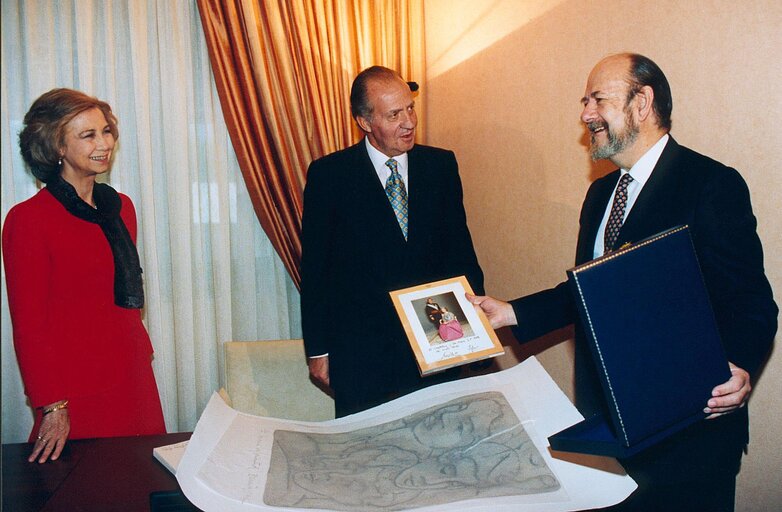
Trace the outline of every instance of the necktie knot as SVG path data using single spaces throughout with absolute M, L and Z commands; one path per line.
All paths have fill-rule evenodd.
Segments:
M 628 173 L 626 173 L 619 179 L 618 189 L 621 188 L 625 190 L 626 190 L 629 184 L 633 181 L 633 177 Z

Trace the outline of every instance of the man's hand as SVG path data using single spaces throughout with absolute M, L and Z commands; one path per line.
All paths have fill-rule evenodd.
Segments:
M 330 387 L 329 374 L 329 360 L 328 356 L 323 356 L 321 357 L 314 357 L 308 358 L 308 364 L 310 376 L 317 382 L 327 387 Z
M 706 409 L 704 407 L 704 412 L 710 415 L 705 419 L 712 419 L 733 412 L 738 409 L 745 406 L 749 397 L 751 389 L 750 377 L 748 373 L 744 370 L 729 362 L 731 374 L 731 378 L 726 382 L 715 387 L 712 391 L 712 398 L 708 400 Z
M 54 460 L 58 459 L 67 441 L 70 430 L 70 426 L 69 413 L 67 408 L 62 408 L 43 416 L 39 429 L 37 439 L 33 446 L 33 450 L 27 461 L 32 463 L 37 458 L 39 463 L 44 463 L 49 459 Z
M 488 296 L 475 296 L 466 292 L 466 297 L 472 304 L 481 308 L 489 320 L 492 328 L 496 329 L 501 327 L 517 325 L 517 320 L 513 308 L 511 304 Z

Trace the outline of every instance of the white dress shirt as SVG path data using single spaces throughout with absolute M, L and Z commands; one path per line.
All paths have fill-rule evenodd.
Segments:
M 620 169 L 620 180 L 622 175 L 629 173 L 633 179 L 628 185 L 627 190 L 627 202 L 624 213 L 623 221 L 626 219 L 641 191 L 647 182 L 669 139 L 669 135 L 665 134 L 662 138 L 649 149 L 633 166 L 630 170 Z M 604 242 L 604 236 L 605 230 L 610 214 L 619 179 L 608 202 L 595 240 L 593 258 L 601 257 L 605 253 Z
M 410 191 L 408 181 L 408 155 L 405 153 L 392 157 L 387 156 L 373 146 L 369 141 L 365 136 L 365 144 L 371 161 L 382 185 L 384 189 L 388 179 L 391 175 L 391 171 L 389 167 L 384 164 L 391 158 L 397 161 L 397 169 L 404 183 L 407 194 L 409 199 Z

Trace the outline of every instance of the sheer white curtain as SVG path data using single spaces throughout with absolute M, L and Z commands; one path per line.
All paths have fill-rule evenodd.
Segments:
M 139 250 L 145 277 L 146 304 L 144 318 L 155 348 L 154 367 L 169 432 L 192 429 L 209 396 L 224 383 L 222 341 L 300 337 L 298 293 L 256 219 L 225 128 L 194 0 L 2 0 L 2 115 L 2 220 L 12 206 L 36 193 L 36 184 L 19 157 L 17 138 L 25 112 L 36 97 L 54 87 L 73 87 L 110 102 L 119 120 L 120 136 L 113 167 L 106 181 L 132 198 L 139 216 Z M 33 417 L 25 399 L 12 344 L 4 274 L 2 281 L 2 443 L 26 441 Z

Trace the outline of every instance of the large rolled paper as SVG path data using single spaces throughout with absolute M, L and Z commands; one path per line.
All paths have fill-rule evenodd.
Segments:
M 559 512 L 609 506 L 626 498 L 637 486 L 614 459 L 550 452 L 545 437 L 583 419 L 534 357 L 499 373 L 433 386 L 355 415 L 319 423 L 291 421 L 245 415 L 232 409 L 215 393 L 200 419 L 177 470 L 177 479 L 187 498 L 204 511 L 389 510 L 453 511 L 458 510 Z

